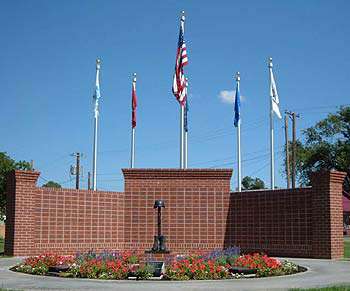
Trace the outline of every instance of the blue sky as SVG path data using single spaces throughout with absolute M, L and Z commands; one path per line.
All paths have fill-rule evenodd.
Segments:
M 187 15 L 185 36 L 190 64 L 185 68 L 190 82 L 189 149 L 189 167 L 236 167 L 236 137 L 233 125 L 233 105 L 222 101 L 221 96 L 234 89 L 234 73 L 241 71 L 241 94 L 245 97 L 242 103 L 242 175 L 258 176 L 269 184 L 269 122 L 268 118 L 269 98 L 267 58 L 273 56 L 274 70 L 282 109 L 294 110 L 302 115 L 297 124 L 299 137 L 300 130 L 312 125 L 342 104 L 349 104 L 350 32 L 350 1 L 101 1 L 7 1 L 2 3 L 1 32 L 2 41 L 0 75 L 2 90 L 1 98 L 0 133 L 1 138 L 0 149 L 16 159 L 34 160 L 35 166 L 42 174 L 41 184 L 52 179 L 68 187 L 75 186 L 69 175 L 69 166 L 75 162 L 70 154 L 78 151 L 84 154 L 82 161 L 84 175 L 82 187 L 86 187 L 87 173 L 91 168 L 93 129 L 93 112 L 92 97 L 94 86 L 95 58 L 102 58 L 101 81 L 101 104 L 98 166 L 98 189 L 123 190 L 121 168 L 129 167 L 130 147 L 130 130 L 131 76 L 134 71 L 138 74 L 137 92 L 138 96 L 138 122 L 136 136 L 136 166 L 142 168 L 179 167 L 179 107 L 171 91 L 179 24 L 180 10 L 185 10 Z M 276 120 L 276 181 L 278 186 L 285 186 L 282 171 L 283 123 Z M 232 188 L 236 187 L 236 177 L 232 181 Z

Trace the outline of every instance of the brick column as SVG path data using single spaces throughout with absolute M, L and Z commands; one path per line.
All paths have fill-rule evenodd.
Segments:
M 5 243 L 5 255 L 17 256 L 30 254 L 34 250 L 35 234 L 35 192 L 36 183 L 40 173 L 32 171 L 23 171 L 17 170 L 10 172 L 7 178 L 6 199 L 6 220 Z
M 343 258 L 344 249 L 343 248 L 343 217 L 342 194 L 343 181 L 346 173 L 335 171 L 324 171 L 322 172 L 314 173 L 311 178 L 312 182 L 312 257 L 316 258 L 335 259 Z

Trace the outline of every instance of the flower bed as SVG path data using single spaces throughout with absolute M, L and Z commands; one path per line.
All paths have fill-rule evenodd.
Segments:
M 263 254 L 258 253 L 243 255 L 239 255 L 239 248 L 231 248 L 223 251 L 215 251 L 208 254 L 201 254 L 169 257 L 165 263 L 165 269 L 161 275 L 161 279 L 172 280 L 209 280 L 236 278 L 241 278 L 246 276 L 243 274 L 252 274 L 257 277 L 262 277 L 284 275 L 292 274 L 301 271 L 300 267 L 289 261 L 280 261 Z M 151 265 L 147 263 L 140 264 L 140 257 L 130 252 L 118 252 L 112 253 L 106 252 L 99 254 L 92 252 L 82 254 L 78 254 L 75 256 L 60 256 L 53 254 L 45 254 L 35 257 L 31 257 L 24 259 L 22 263 L 12 268 L 15 271 L 39 275 L 53 275 L 65 277 L 101 279 L 114 279 L 118 280 L 127 279 L 131 277 L 139 279 L 148 279 L 153 276 L 154 270 Z

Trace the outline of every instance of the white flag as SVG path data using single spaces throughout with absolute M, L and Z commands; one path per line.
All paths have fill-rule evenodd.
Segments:
M 272 105 L 272 109 L 280 120 L 282 118 L 279 107 L 279 98 L 276 85 L 274 78 L 273 71 L 272 73 L 272 68 L 270 68 L 270 94 Z
M 95 91 L 93 96 L 94 102 L 95 100 L 95 105 L 94 109 L 95 117 L 97 118 L 99 114 L 99 99 L 101 98 L 100 89 L 99 75 L 100 71 L 100 60 L 97 60 L 96 67 L 96 74 Z

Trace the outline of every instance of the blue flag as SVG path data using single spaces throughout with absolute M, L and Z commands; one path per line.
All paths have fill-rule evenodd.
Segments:
M 237 127 L 239 123 L 240 119 L 240 95 L 239 84 L 237 81 L 236 90 L 235 98 L 234 113 L 234 126 Z

